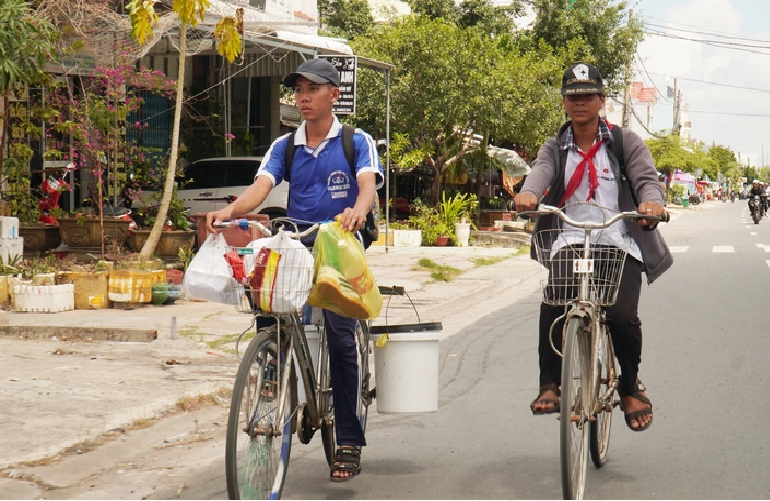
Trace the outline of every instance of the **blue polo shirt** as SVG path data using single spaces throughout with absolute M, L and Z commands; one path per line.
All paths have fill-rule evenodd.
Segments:
M 345 157 L 342 144 L 342 127 L 335 115 L 331 128 L 325 139 L 314 149 L 307 146 L 306 123 L 302 123 L 295 135 L 295 151 L 291 171 L 290 199 L 287 217 L 313 222 L 322 222 L 331 220 L 346 208 L 353 207 L 359 192 L 358 185 L 351 172 L 349 164 Z M 375 142 L 370 135 L 356 128 L 353 138 L 355 153 L 355 168 L 356 176 L 367 171 L 376 173 L 376 186 L 379 190 L 383 183 L 383 170 L 380 164 Z M 256 176 L 269 176 L 274 187 L 283 181 L 285 173 L 285 157 L 286 147 L 290 134 L 276 138 L 265 155 Z

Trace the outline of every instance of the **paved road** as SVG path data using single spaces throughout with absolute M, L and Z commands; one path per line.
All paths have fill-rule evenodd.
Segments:
M 646 337 L 641 375 L 655 406 L 655 423 L 646 433 L 631 433 L 616 410 L 609 463 L 599 471 L 590 466 L 587 497 L 618 499 L 766 498 L 770 489 L 770 479 L 766 473 L 768 442 L 762 427 L 770 405 L 765 372 L 768 344 L 765 314 L 770 274 L 770 218 L 757 225 L 750 224 L 744 203 L 712 204 L 697 210 L 682 212 L 663 231 L 676 253 L 674 267 L 650 287 L 644 287 L 640 311 Z M 363 474 L 350 483 L 330 484 L 319 439 L 304 447 L 295 442 L 284 497 L 289 499 L 364 498 L 427 499 L 560 498 L 558 423 L 553 417 L 532 417 L 527 407 L 537 388 L 536 324 L 539 295 L 531 292 L 517 299 L 511 306 L 486 316 L 440 343 L 440 410 L 435 414 L 408 416 L 372 414 L 363 461 Z M 222 462 L 225 408 L 211 407 L 163 420 L 148 429 L 132 432 L 122 439 L 53 466 L 37 468 L 31 473 L 48 480 L 64 479 L 80 468 L 105 465 L 78 485 L 45 493 L 46 498 L 224 498 L 225 493 Z M 158 438 L 197 428 L 204 430 L 203 441 L 158 447 Z M 39 497 L 34 490 L 26 497 Z

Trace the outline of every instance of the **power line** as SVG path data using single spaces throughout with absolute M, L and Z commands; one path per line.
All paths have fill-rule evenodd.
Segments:
M 690 41 L 700 43 L 718 48 L 734 50 L 762 55 L 770 55 L 770 52 L 767 52 L 755 49 L 760 48 L 770 50 L 770 46 L 756 46 L 745 44 L 740 44 L 692 38 L 685 37 L 656 30 L 645 30 L 646 33 L 650 35 L 679 40 Z
M 666 101 L 669 104 L 673 105 L 673 103 L 667 99 L 666 95 L 662 93 L 650 75 L 642 58 L 641 58 L 637 52 L 636 57 L 641 64 L 648 78 L 653 85 L 660 96 L 662 100 Z
M 646 23 L 646 25 L 664 30 L 668 30 L 694 34 L 718 37 L 730 40 L 740 40 L 748 42 L 756 42 L 770 44 L 770 40 L 766 39 L 746 37 L 732 34 L 726 34 L 710 31 L 704 29 L 694 30 L 690 30 L 652 23 Z
M 713 114 L 718 115 L 737 116 L 742 117 L 765 118 L 770 118 L 770 114 L 749 113 L 727 112 L 710 111 L 702 110 L 689 110 L 688 113 Z
M 770 93 L 770 89 L 766 89 L 750 87 L 729 84 L 704 80 L 690 78 L 684 77 L 676 77 L 680 80 L 690 81 L 700 83 L 724 87 L 761 92 Z M 654 74 L 663 75 L 662 73 L 651 72 Z

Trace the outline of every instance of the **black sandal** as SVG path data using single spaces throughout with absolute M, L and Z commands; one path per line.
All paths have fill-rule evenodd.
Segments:
M 621 395 L 620 404 L 621 409 L 624 413 L 624 418 L 627 425 L 632 431 L 640 432 L 649 428 L 652 423 L 652 419 L 649 420 L 645 426 L 640 426 L 636 428 L 631 427 L 631 420 L 635 420 L 640 417 L 646 415 L 652 415 L 653 413 L 652 404 L 649 398 L 645 397 L 640 393 L 647 390 L 641 381 L 637 379 L 637 388 L 635 391 L 625 395 Z M 623 402 L 623 397 L 629 396 L 645 404 L 649 405 L 650 407 L 629 413 L 625 413 Z
M 355 448 L 337 448 L 335 455 L 335 459 L 330 472 L 330 480 L 333 482 L 342 482 L 350 480 L 359 474 L 361 470 L 360 463 L 361 449 Z M 335 477 L 333 472 L 349 472 L 352 474 L 342 477 Z
M 530 408 L 533 414 L 534 415 L 538 415 L 556 413 L 560 412 L 560 400 L 548 399 L 540 399 L 546 391 L 553 391 L 560 398 L 560 389 L 558 384 L 550 383 L 540 386 L 538 397 L 531 402 Z M 552 404 L 552 407 L 548 410 L 535 410 L 534 406 L 538 403 Z

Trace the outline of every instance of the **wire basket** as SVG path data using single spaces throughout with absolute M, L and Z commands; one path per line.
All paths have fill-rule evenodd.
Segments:
M 588 293 L 587 300 L 603 307 L 611 306 L 615 303 L 626 257 L 631 239 L 624 233 L 613 229 L 595 230 L 588 252 L 587 259 L 584 259 L 583 237 L 575 238 L 571 235 L 567 236 L 560 229 L 539 231 L 535 235 L 535 242 L 537 258 L 541 265 L 541 285 L 543 289 L 543 302 L 553 306 L 564 306 L 577 300 L 583 275 L 588 275 Z M 609 245 L 598 242 L 612 242 L 616 245 Z
M 233 270 L 234 282 L 234 306 L 239 312 L 248 313 L 290 314 L 300 312 L 307 301 L 313 282 L 315 260 L 312 251 L 304 247 L 285 248 L 251 247 L 228 247 L 228 252 L 225 256 Z

